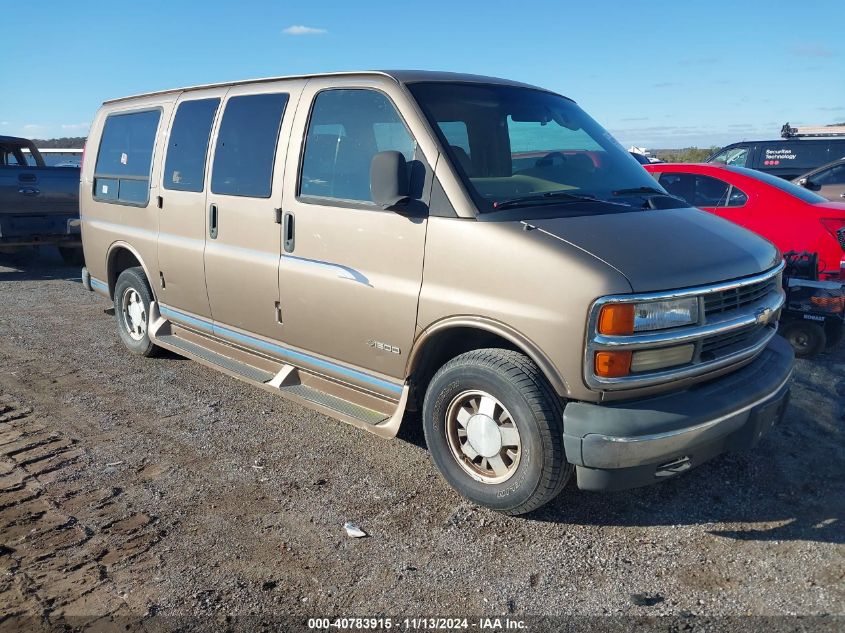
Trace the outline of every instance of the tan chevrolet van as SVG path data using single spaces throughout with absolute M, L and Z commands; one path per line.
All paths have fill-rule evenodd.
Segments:
M 725 451 L 751 447 L 785 411 L 793 359 L 789 346 L 774 333 L 782 302 L 780 254 L 769 242 L 668 195 L 617 142 L 570 99 L 540 88 L 493 78 L 445 73 L 400 71 L 343 73 L 246 81 L 159 92 L 105 102 L 93 122 L 82 173 L 81 202 L 85 286 L 113 300 L 119 337 L 130 351 L 147 356 L 163 347 L 385 438 L 395 436 L 406 411 L 419 410 L 432 460 L 452 487 L 476 503 L 510 514 L 527 513 L 554 498 L 575 471 L 580 489 L 621 489 L 669 479 Z

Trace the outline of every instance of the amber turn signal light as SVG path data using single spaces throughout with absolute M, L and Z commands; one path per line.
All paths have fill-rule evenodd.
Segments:
M 632 357 L 632 351 L 600 351 L 595 353 L 595 375 L 606 378 L 614 378 L 627 376 L 630 372 Z
M 600 334 L 615 335 L 625 335 L 632 334 L 634 330 L 634 304 L 607 304 L 601 308 L 598 324 L 598 330 Z

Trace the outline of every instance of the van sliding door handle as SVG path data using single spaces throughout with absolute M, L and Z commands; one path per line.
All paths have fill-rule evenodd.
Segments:
M 212 239 L 216 239 L 218 235 L 218 208 L 216 204 L 212 203 L 209 207 L 209 237 Z
M 295 240 L 294 217 L 292 213 L 285 213 L 284 216 L 283 228 L 284 242 L 284 250 L 289 253 L 293 252 L 295 245 Z

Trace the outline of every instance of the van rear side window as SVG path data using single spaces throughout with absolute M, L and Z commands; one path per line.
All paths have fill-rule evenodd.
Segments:
M 219 98 L 184 101 L 179 105 L 169 137 L 163 183 L 164 189 L 194 192 L 202 192 L 204 187 L 205 169 L 211 128 L 220 100 Z
M 211 191 L 216 194 L 270 198 L 272 187 L 272 175 L 278 138 L 282 119 L 289 96 L 283 93 L 272 93 L 231 97 L 227 102 L 217 137 L 211 183 Z
M 142 206 L 146 205 L 149 199 L 149 183 L 153 151 L 160 114 L 160 109 L 109 115 L 105 122 L 95 167 L 94 180 L 94 198 L 103 201 Z

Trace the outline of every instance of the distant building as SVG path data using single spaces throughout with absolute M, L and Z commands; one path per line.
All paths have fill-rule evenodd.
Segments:
M 651 154 L 646 148 L 642 147 L 632 146 L 628 150 L 629 152 L 634 153 L 640 154 L 649 158 L 653 156 Z

